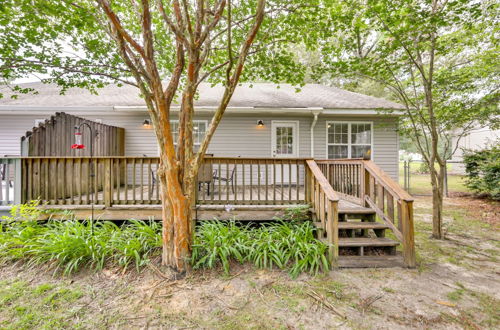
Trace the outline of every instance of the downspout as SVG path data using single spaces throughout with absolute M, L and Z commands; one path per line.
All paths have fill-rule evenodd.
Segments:
M 313 111 L 312 113 L 314 117 L 310 128 L 310 140 L 311 154 L 311 158 L 314 158 L 314 129 L 317 122 L 318 116 L 321 112 L 322 111 Z

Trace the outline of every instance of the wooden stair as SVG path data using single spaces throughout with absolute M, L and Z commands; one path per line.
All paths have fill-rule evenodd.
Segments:
M 392 230 L 386 223 L 376 222 L 376 213 L 372 208 L 364 207 L 351 203 L 345 201 L 341 201 L 339 209 L 339 221 L 338 225 L 339 233 L 339 254 L 338 265 L 342 268 L 372 268 L 403 267 L 404 265 L 402 256 L 396 253 L 396 248 L 400 243 L 397 241 L 385 237 L 386 230 Z M 313 223 L 318 229 L 318 239 L 327 243 L 326 233 L 321 222 L 315 221 Z M 317 218 L 313 213 L 313 219 Z

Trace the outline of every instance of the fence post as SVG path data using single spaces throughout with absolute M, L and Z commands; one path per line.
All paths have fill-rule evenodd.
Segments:
M 448 188 L 448 175 L 447 166 L 447 162 L 448 161 L 444 160 L 444 191 L 445 197 L 449 197 Z

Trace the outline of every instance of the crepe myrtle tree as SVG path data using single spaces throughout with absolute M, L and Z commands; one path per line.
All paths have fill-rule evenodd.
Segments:
M 313 16 L 317 7 L 313 1 L 268 0 L 61 0 L 8 0 L 0 5 L 0 73 L 5 82 L 29 75 L 41 75 L 42 81 L 60 84 L 63 93 L 69 87 L 85 87 L 98 92 L 97 88 L 110 82 L 135 85 L 146 104 L 158 143 L 160 156 L 158 175 L 161 185 L 163 233 L 163 263 L 182 273 L 188 269 L 194 226 L 191 215 L 197 174 L 205 153 L 233 94 L 240 80 L 262 80 L 300 84 L 304 76 L 305 69 L 293 60 L 293 53 L 286 44 L 297 37 L 297 24 Z M 194 152 L 192 135 L 193 129 L 194 103 L 201 81 L 224 84 L 224 91 L 199 149 Z M 172 117 L 171 108 L 174 101 L 180 105 L 178 139 L 174 141 L 170 121 Z M 18 85 L 13 87 L 19 93 L 35 92 Z
M 354 0 L 346 1 L 326 0 L 326 9 L 317 20 L 322 25 L 315 34 L 308 35 L 309 48 L 319 44 L 317 51 L 321 54 L 321 63 L 314 67 L 315 79 L 345 79 L 350 82 L 371 80 L 384 87 L 404 108 L 400 129 L 412 139 L 429 168 L 433 195 L 433 237 L 440 239 L 444 237 L 442 222 L 444 181 L 446 160 L 450 158 L 458 147 L 460 139 L 473 129 L 485 125 L 494 126 L 498 124 L 499 79 L 498 12 L 498 1 L 443 0 Z

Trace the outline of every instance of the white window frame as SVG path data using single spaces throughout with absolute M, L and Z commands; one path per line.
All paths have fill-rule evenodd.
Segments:
M 352 129 L 351 131 L 352 124 L 369 124 L 371 133 L 370 136 L 370 141 L 371 159 L 373 159 L 374 153 L 374 128 L 373 121 L 326 121 L 326 158 L 330 160 L 328 150 L 329 146 L 338 145 L 346 145 L 346 144 L 330 143 L 328 142 L 329 126 L 331 124 L 348 124 L 348 140 L 347 145 L 348 149 L 348 159 L 352 158 L 352 154 L 351 147 L 358 145 L 367 145 L 365 144 L 352 144 L 351 139 L 351 135 Z
M 196 123 L 205 123 L 206 130 L 205 133 L 205 135 L 208 130 L 208 120 L 193 120 L 193 124 Z M 195 143 L 193 140 L 193 146 L 199 146 L 201 145 L 201 141 L 200 143 Z M 179 123 L 179 120 L 170 120 L 171 123 Z M 174 144 L 176 147 L 177 143 L 177 139 L 174 140 Z

